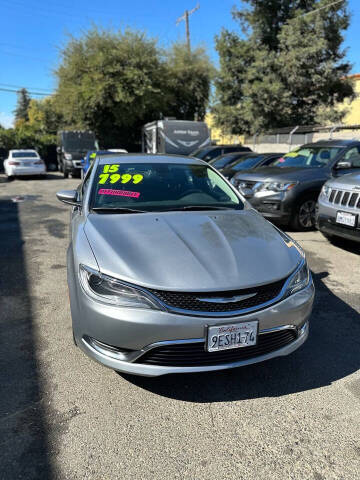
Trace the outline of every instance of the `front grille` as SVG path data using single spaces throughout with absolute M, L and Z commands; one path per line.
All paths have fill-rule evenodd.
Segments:
M 258 343 L 254 346 L 244 347 L 216 352 L 210 352 L 205 351 L 204 343 L 193 343 L 169 345 L 158 347 L 152 349 L 136 360 L 136 363 L 164 366 L 189 367 L 194 366 L 209 366 L 230 363 L 255 358 L 275 351 L 293 342 L 297 337 L 296 331 L 292 329 L 288 329 L 264 334 L 258 335 Z
M 332 190 L 329 197 L 329 203 L 345 206 L 353 208 L 354 208 L 356 204 L 356 208 L 360 208 L 360 193 L 356 192 L 351 193 L 351 192 L 341 190 L 333 189 Z
M 237 179 L 237 183 L 239 184 L 243 184 L 241 186 L 241 188 L 246 188 L 251 189 L 259 182 L 255 181 L 253 181 Z
M 273 283 L 261 286 L 246 289 L 216 292 L 198 292 L 176 292 L 147 289 L 168 307 L 178 309 L 189 311 L 212 312 L 226 312 L 237 311 L 258 306 L 274 299 L 279 295 L 286 279 L 284 279 Z M 230 301 L 235 297 L 239 295 L 247 295 L 250 294 L 256 294 L 249 298 L 237 301 Z M 206 302 L 205 299 L 216 299 L 221 298 L 222 302 Z

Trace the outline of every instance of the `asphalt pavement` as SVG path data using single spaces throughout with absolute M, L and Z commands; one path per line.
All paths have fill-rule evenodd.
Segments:
M 65 179 L 53 172 L 45 180 L 19 179 L 9 183 L 0 175 L 0 480 L 83 479 L 109 480 L 118 479 L 215 479 L 260 480 L 277 479 L 322 480 L 360 479 L 360 267 L 359 246 L 345 242 L 330 243 L 318 232 L 290 233 L 306 251 L 317 289 L 309 339 L 304 346 L 290 356 L 243 368 L 221 372 L 149 378 L 122 376 L 90 360 L 73 344 L 66 278 L 66 250 L 68 242 L 69 207 L 57 202 L 55 191 L 75 188 L 80 180 Z

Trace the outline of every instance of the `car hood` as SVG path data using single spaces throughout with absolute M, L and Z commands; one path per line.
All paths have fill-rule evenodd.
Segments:
M 327 182 L 327 186 L 328 185 L 334 188 L 354 188 L 354 191 L 360 189 L 360 173 L 353 173 L 349 174 L 346 174 L 340 177 L 332 179 Z
M 302 258 L 296 246 L 287 245 L 277 230 L 252 209 L 237 211 L 221 211 L 208 213 L 200 212 L 172 212 L 137 214 L 89 214 L 85 226 L 85 232 L 101 272 L 134 284 L 157 289 L 191 291 L 215 291 L 239 289 L 272 282 L 286 277 L 294 270 Z
M 236 173 L 235 178 L 239 178 L 245 180 L 261 182 L 270 181 L 302 181 L 318 179 L 324 179 L 325 182 L 329 175 L 328 169 L 322 167 L 318 168 L 285 167 L 274 167 L 259 167 L 254 170 L 245 172 L 246 171 L 238 172 Z

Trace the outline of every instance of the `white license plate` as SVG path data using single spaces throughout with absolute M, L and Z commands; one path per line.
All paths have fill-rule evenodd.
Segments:
M 247 322 L 217 326 L 209 326 L 207 334 L 207 352 L 214 352 L 229 349 L 239 348 L 256 345 L 257 341 L 258 327 L 258 321 Z
M 337 212 L 336 220 L 336 224 L 337 223 L 352 227 L 355 227 L 356 223 L 356 215 L 350 213 L 344 212 Z

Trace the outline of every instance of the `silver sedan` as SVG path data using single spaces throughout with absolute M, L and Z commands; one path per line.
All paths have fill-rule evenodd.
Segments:
M 98 156 L 77 191 L 62 191 L 57 194 L 59 200 L 72 206 L 70 237 L 67 260 L 71 310 L 75 343 L 89 356 L 106 366 L 119 371 L 148 376 L 154 376 L 172 373 L 199 372 L 237 367 L 289 354 L 306 341 L 314 296 L 314 287 L 303 251 L 292 239 L 265 220 L 246 201 L 216 170 L 201 160 L 178 156 L 128 155 Z

